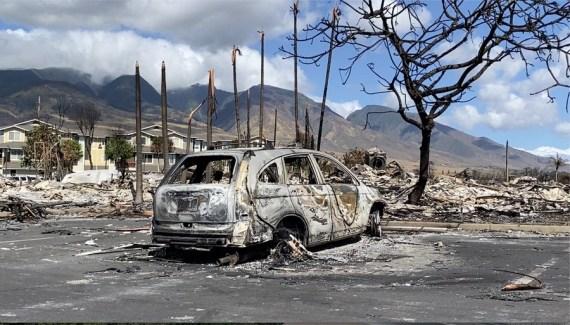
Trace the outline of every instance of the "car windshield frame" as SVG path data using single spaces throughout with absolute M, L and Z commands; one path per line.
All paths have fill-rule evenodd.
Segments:
M 224 153 L 212 153 L 208 154 L 191 154 L 186 156 L 182 159 L 174 166 L 170 169 L 166 176 L 161 180 L 160 186 L 165 185 L 211 185 L 218 184 L 213 182 L 203 183 L 174 183 L 173 181 L 176 176 L 178 172 L 188 160 L 203 159 L 210 160 L 216 160 L 217 157 L 221 160 L 232 160 L 233 166 L 231 172 L 231 177 L 228 183 L 221 183 L 218 185 L 229 185 L 235 182 L 236 178 L 236 175 L 239 171 L 238 165 L 242 162 L 241 161 L 238 156 L 239 155 Z

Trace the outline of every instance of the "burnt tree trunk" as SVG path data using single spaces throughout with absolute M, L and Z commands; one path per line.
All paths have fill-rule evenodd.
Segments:
M 92 145 L 92 140 L 89 136 L 85 137 L 85 149 L 90 166 L 90 170 L 93 170 L 93 164 L 91 151 Z
M 142 117 L 141 94 L 141 83 L 140 76 L 139 65 L 140 64 L 136 63 L 135 80 L 135 102 L 136 124 L 135 128 L 136 136 L 136 171 L 135 180 L 136 184 L 134 200 L 134 204 L 136 207 L 140 206 L 143 202 L 143 167 L 142 162 L 143 158 L 142 149 Z
M 161 71 L 161 104 L 162 136 L 162 147 L 161 149 L 163 157 L 163 172 L 165 175 L 169 168 L 169 146 L 167 114 L 167 97 L 166 84 L 165 67 L 165 63 L 163 60 Z
M 414 187 L 413 191 L 409 194 L 408 199 L 408 203 L 414 204 L 418 204 L 423 194 L 428 181 L 429 175 L 430 149 L 430 145 L 433 126 L 433 119 L 428 123 L 423 125 L 421 130 L 422 138 L 420 150 L 420 159 L 419 178 L 417 182 Z
M 259 120 L 259 137 L 262 144 L 263 142 L 263 125 L 264 119 L 263 115 L 264 111 L 263 105 L 264 103 L 263 99 L 264 77 L 264 31 L 260 32 L 261 38 L 261 80 L 260 87 Z
M 251 143 L 251 138 L 250 119 L 250 111 L 251 107 L 250 96 L 250 91 L 248 88 L 247 93 L 247 118 L 246 135 L 247 147 L 250 147 Z
M 237 57 L 236 57 L 240 50 L 234 46 L 232 53 L 233 78 L 234 93 L 235 115 L 236 124 L 237 140 L 237 146 L 241 148 L 241 131 L 239 111 L 239 99 L 237 85 L 236 61 Z

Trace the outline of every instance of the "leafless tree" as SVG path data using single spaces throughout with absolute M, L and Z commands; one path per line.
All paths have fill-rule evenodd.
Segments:
M 558 172 L 560 167 L 565 166 L 567 162 L 561 157 L 560 157 L 558 153 L 557 153 L 555 157 L 551 157 L 551 160 L 553 165 L 555 169 L 555 181 L 558 182 Z
M 555 98 L 555 89 L 570 89 L 570 34 L 568 30 L 570 3 L 563 1 L 520 0 L 516 1 L 486 0 L 475 2 L 459 0 L 442 0 L 438 2 L 429 2 L 433 18 L 423 20 L 421 14 L 427 5 L 428 1 L 416 0 L 389 1 L 364 0 L 358 5 L 341 0 L 343 10 L 348 13 L 343 17 L 354 17 L 353 22 L 343 18 L 337 25 L 326 18 L 306 28 L 306 36 L 298 41 L 310 43 L 319 40 L 329 44 L 331 28 L 335 30 L 332 48 L 315 47 L 314 53 L 299 56 L 302 63 L 316 64 L 333 49 L 347 46 L 353 53 L 341 71 L 344 83 L 349 79 L 354 67 L 364 64 L 379 83 L 373 88 L 362 86 L 364 92 L 372 94 L 392 94 L 398 103 L 395 111 L 403 120 L 417 128 L 421 134 L 420 161 L 420 173 L 418 181 L 408 197 L 409 203 L 419 203 L 428 180 L 431 135 L 437 118 L 444 114 L 452 104 L 471 101 L 473 88 L 481 77 L 499 62 L 510 59 L 517 59 L 525 63 L 527 76 L 535 69 L 543 68 L 552 82 L 532 94 L 545 93 L 552 102 Z M 566 111 L 570 95 L 569 91 L 566 100 Z M 291 58 L 293 53 L 283 49 Z
M 90 168 L 93 169 L 93 164 L 92 160 L 91 147 L 94 135 L 95 128 L 101 117 L 101 112 L 96 108 L 94 104 L 89 102 L 85 102 L 77 105 L 72 118 L 75 122 L 85 140 L 85 150 L 88 159 L 90 163 Z
M 60 96 L 56 98 L 55 110 L 56 110 L 58 116 L 57 123 L 55 126 L 55 130 L 57 137 L 61 136 L 63 126 L 65 122 L 66 116 L 71 107 L 71 101 L 68 97 L 64 96 Z M 57 178 L 61 180 L 64 176 L 63 155 L 60 145 L 59 141 L 56 142 L 55 148 L 57 167 Z

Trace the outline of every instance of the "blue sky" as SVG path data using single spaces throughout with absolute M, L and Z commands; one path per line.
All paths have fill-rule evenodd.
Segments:
M 283 60 L 279 47 L 287 44 L 286 33 L 292 33 L 291 0 L 196 1 L 172 0 L 168 1 L 130 0 L 111 2 L 85 1 L 26 0 L 12 1 L 0 1 L 0 43 L 3 53 L 0 68 L 59 67 L 71 67 L 91 74 L 94 81 L 99 82 L 133 71 L 134 61 L 140 61 L 143 77 L 158 88 L 160 61 L 167 60 L 169 88 L 188 86 L 196 82 L 205 83 L 208 69 L 216 68 L 217 86 L 223 89 L 231 89 L 230 49 L 236 43 L 244 54 L 238 58 L 238 84 L 240 89 L 259 83 L 259 46 L 257 30 L 266 30 L 266 84 L 292 89 L 292 60 Z M 550 154 L 556 151 L 570 155 L 570 116 L 564 109 L 565 92 L 557 93 L 561 100 L 551 105 L 544 98 L 528 95 L 532 86 L 542 84 L 541 74 L 527 79 L 519 62 L 513 61 L 503 63 L 478 83 L 471 93 L 478 97 L 471 102 L 453 105 L 439 121 L 476 136 L 485 136 L 503 144 L 508 139 L 512 146 L 529 150 L 541 149 L 535 153 Z M 361 92 L 361 82 L 372 90 L 377 81 L 363 64 L 373 61 L 384 72 L 388 71 L 381 53 L 374 54 L 355 70 L 346 85 L 342 85 L 339 68 L 345 65 L 350 50 L 335 51 L 328 96 L 328 104 L 342 115 L 369 104 L 393 105 L 391 96 L 365 94 Z M 325 62 L 319 66 L 301 65 L 300 83 L 302 92 L 317 100 L 322 96 Z M 327 14 L 336 1 L 301 1 L 300 26 L 314 21 Z M 301 45 L 300 53 L 312 53 L 316 46 Z M 436 9 L 428 5 L 424 17 L 429 20 Z

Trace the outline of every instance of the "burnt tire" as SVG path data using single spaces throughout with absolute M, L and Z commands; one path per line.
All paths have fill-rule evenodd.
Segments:
M 381 220 L 381 210 L 377 209 L 374 210 L 369 214 L 368 231 L 369 235 L 373 237 L 381 237 L 382 233 L 380 222 Z
M 307 242 L 305 227 L 299 222 L 290 219 L 288 220 L 286 219 L 279 223 L 279 224 L 275 230 L 276 234 L 275 238 L 279 241 L 280 240 L 289 240 L 291 235 L 299 240 L 302 244 L 306 246 Z

